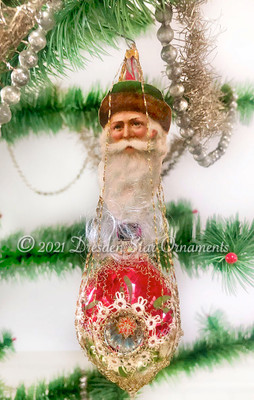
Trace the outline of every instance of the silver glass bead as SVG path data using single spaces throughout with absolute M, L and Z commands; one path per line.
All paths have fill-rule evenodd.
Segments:
M 232 111 L 232 109 L 237 109 L 238 105 L 236 101 L 232 101 L 229 106 L 229 107 Z
M 230 140 L 232 135 L 231 129 L 230 131 L 225 132 L 223 136 L 224 137 Z
M 162 60 L 170 64 L 171 63 L 176 59 L 177 55 L 177 49 L 173 46 L 169 44 L 169 45 L 163 47 L 161 51 L 161 56 Z
M 205 167 L 209 167 L 212 163 L 211 157 L 209 155 L 203 159 L 198 161 L 198 164 L 201 166 Z
M 4 104 L 0 104 L 0 126 L 7 123 L 11 120 L 11 111 L 8 104 L 2 103 Z
M 221 155 L 218 149 L 216 149 L 215 151 L 214 149 L 213 155 L 216 161 L 217 160 L 221 157 Z
M 199 155 L 202 154 L 203 150 L 204 150 L 202 145 L 200 144 L 199 144 L 193 148 L 193 151 L 190 151 L 191 153 L 195 155 Z
M 193 158 L 197 161 L 199 161 L 205 158 L 206 158 L 207 154 L 203 149 L 199 154 L 193 154 Z
M 209 154 L 209 155 L 211 159 L 212 163 L 215 163 L 219 157 L 219 154 L 217 150 L 214 151 Z
M 58 11 L 60 11 L 63 6 L 63 4 L 62 0 L 48 0 L 47 4 L 48 8 L 53 10 L 57 12 Z
M 176 78 L 181 76 L 182 74 L 182 69 L 178 63 L 177 62 L 174 66 L 173 72 L 174 70 L 174 75 Z
M 22 66 L 28 68 L 32 68 L 36 66 L 38 61 L 38 57 L 36 53 L 30 49 L 26 49 L 28 50 L 23 50 L 19 55 L 19 61 L 21 65 Z
M 173 106 L 174 110 L 181 112 L 186 111 L 188 108 L 188 104 L 187 100 L 186 100 L 182 98 L 180 99 L 176 99 L 174 102 Z
M 191 139 L 190 144 L 190 146 L 195 147 L 199 145 L 200 143 L 200 139 L 196 136 L 195 136 Z
M 229 121 L 227 121 L 227 123 L 226 121 L 224 125 L 226 130 L 231 131 L 233 128 L 233 126 L 231 122 Z
M 55 23 L 53 12 L 53 10 L 48 9 L 50 10 L 40 11 L 40 12 L 37 18 L 37 21 L 41 28 L 46 32 L 50 30 L 54 27 Z
M 228 113 L 228 116 L 229 120 L 231 123 L 235 121 L 236 117 L 236 110 L 234 109 L 230 109 Z
M 38 52 L 46 46 L 46 39 L 45 35 L 42 30 L 38 29 L 30 33 L 28 37 L 28 40 L 30 44 L 32 49 L 36 52 Z
M 221 149 L 227 149 L 229 144 L 229 142 L 225 140 L 223 140 L 219 142 L 219 146 L 217 146 Z
M 224 141 L 228 143 L 229 143 L 231 139 L 230 136 L 226 135 L 228 134 L 223 134 L 220 140 L 220 142 Z
M 30 76 L 28 69 L 27 69 L 23 67 L 19 67 L 15 69 L 14 69 L 11 74 L 11 80 L 13 85 L 20 87 L 24 86 L 29 82 Z
M 222 146 L 219 144 L 218 149 L 217 149 L 219 154 L 219 158 L 226 153 L 226 150 L 227 148 L 220 147 Z
M 187 113 L 181 113 L 183 114 L 179 114 L 175 121 L 177 126 L 182 127 L 180 128 L 185 128 L 189 126 L 191 122 L 191 121 Z
M 172 65 L 168 65 L 166 68 L 166 73 L 167 77 L 171 80 L 178 78 L 182 75 L 182 69 L 179 63 L 175 63 Z
M 185 138 L 191 138 L 194 134 L 194 130 L 190 128 L 185 128 L 187 129 L 181 129 L 180 132 L 181 136 Z
M 239 97 L 234 88 L 232 91 L 232 99 L 236 101 L 236 99 L 237 101 Z
M 155 18 L 158 22 L 163 23 L 170 23 L 172 19 L 173 13 L 172 7 L 170 4 L 166 4 L 168 5 L 165 5 L 165 9 L 162 8 L 164 7 L 156 7 L 155 14 Z
M 172 83 L 169 90 L 170 94 L 174 97 L 179 97 L 183 95 L 184 91 L 184 86 L 181 84 L 180 83 L 176 84 Z
M 157 37 L 158 39 L 164 47 L 166 45 L 173 40 L 174 36 L 174 32 L 170 26 L 168 25 L 162 25 L 159 29 L 157 33 Z
M 20 100 L 20 89 L 16 86 L 5 86 L 1 91 L 1 98 L 2 102 L 12 105 L 17 104 Z

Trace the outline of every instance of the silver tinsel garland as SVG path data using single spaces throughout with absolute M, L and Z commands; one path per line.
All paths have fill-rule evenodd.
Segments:
M 215 75 L 212 68 L 208 68 L 207 59 L 211 47 L 206 37 L 207 30 L 206 23 L 202 19 L 200 7 L 204 0 L 180 0 L 172 6 L 169 2 L 164 8 L 159 4 L 155 12 L 155 19 L 162 24 L 156 35 L 162 45 L 161 58 L 167 63 L 166 74 L 171 82 L 170 93 L 174 100 L 173 107 L 177 115 L 176 123 L 180 129 L 180 134 L 185 140 L 185 145 L 198 163 L 204 167 L 208 167 L 218 160 L 225 152 L 229 143 L 236 114 L 237 102 L 237 95 L 233 93 L 229 109 L 225 108 L 221 100 L 223 95 L 215 81 Z M 170 25 L 173 17 L 173 9 L 175 14 L 177 23 L 180 24 L 179 38 L 175 39 L 174 47 L 172 43 L 175 35 Z M 209 153 L 206 148 L 208 140 L 216 135 L 220 137 L 217 147 Z

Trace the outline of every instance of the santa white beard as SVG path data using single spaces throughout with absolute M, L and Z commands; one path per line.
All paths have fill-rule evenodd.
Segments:
M 150 152 L 148 152 L 147 145 L 147 141 L 142 141 L 137 139 L 121 140 L 118 142 L 108 145 L 104 198 L 105 204 L 110 213 L 117 219 L 122 221 L 135 222 L 141 221 L 151 215 L 152 193 L 156 194 L 160 179 L 162 162 L 168 150 L 167 139 L 167 134 L 158 123 L 150 119 L 149 124 L 149 131 L 156 129 L 158 133 L 155 138 L 150 140 Z M 99 177 L 101 189 L 103 184 L 104 159 L 107 136 L 107 131 L 105 128 L 101 137 L 102 160 L 99 166 Z M 129 146 L 133 147 L 135 150 L 128 152 L 124 149 Z M 151 172 L 149 169 L 149 163 L 151 167 Z M 150 162 L 147 161 L 150 157 Z

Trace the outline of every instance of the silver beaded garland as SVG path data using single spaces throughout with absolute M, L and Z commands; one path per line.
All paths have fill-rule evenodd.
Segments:
M 49 0 L 47 3 L 48 8 L 51 9 L 56 12 L 60 11 L 63 6 L 63 4 L 62 0 Z
M 157 21 L 164 24 L 168 24 L 172 21 L 172 17 L 173 13 L 172 7 L 170 4 L 166 4 L 168 5 L 165 5 L 165 10 L 162 6 L 160 7 L 156 7 L 155 13 L 155 17 Z
M 3 103 L 1 104 L 0 105 L 0 125 L 8 123 L 11 119 L 11 112 L 9 107 L 8 104 L 4 103 Z
M 178 116 L 175 121 L 176 125 L 177 125 L 181 128 L 186 128 L 190 125 L 191 121 L 187 113 L 185 112 L 183 113 L 179 113 Z
M 19 66 L 14 69 L 9 65 L 6 65 L 12 70 L 11 75 L 11 79 L 12 85 L 2 88 L 1 93 L 0 116 L 0 126 L 7 123 L 11 120 L 11 112 L 9 105 L 17 104 L 20 100 L 20 87 L 24 86 L 29 82 L 30 76 L 29 69 L 35 67 L 38 62 L 38 57 L 36 53 L 38 52 L 46 46 L 46 39 L 45 34 L 54 27 L 55 22 L 54 19 L 54 13 L 60 10 L 63 4 L 61 0 L 49 0 L 46 4 L 47 8 L 39 13 L 37 17 L 38 28 L 30 33 L 28 37 L 29 47 L 21 52 L 19 55 Z
M 23 67 L 19 67 L 15 69 L 14 69 L 12 73 L 11 74 L 11 80 L 13 85 L 16 86 L 20 87 L 24 86 L 29 82 L 30 76 L 29 71 L 27 68 Z
M 46 38 L 44 33 L 43 30 L 39 29 L 37 29 L 30 33 L 28 37 L 28 40 L 31 46 L 32 50 L 33 50 L 36 52 L 38 52 L 43 49 L 46 45 Z
M 188 104 L 187 100 L 183 99 L 185 98 L 179 98 L 181 99 L 176 99 L 173 104 L 174 111 L 175 110 L 179 112 L 182 112 L 187 110 L 188 108 Z
M 182 129 L 181 128 L 180 133 L 183 138 L 191 138 L 194 134 L 194 130 L 190 128 L 185 128 L 187 129 Z
M 26 49 L 28 50 L 23 50 L 19 55 L 19 61 L 21 65 L 22 66 L 28 68 L 32 68 L 36 66 L 38 61 L 38 57 L 36 53 L 31 49 Z
M 162 48 L 161 55 L 162 60 L 170 64 L 171 63 L 176 59 L 177 55 L 177 49 L 173 46 L 170 44 L 168 45 L 167 45 Z
M 170 87 L 169 91 L 171 95 L 171 96 L 176 97 L 182 96 L 184 92 L 184 87 L 183 85 L 179 83 L 179 84 L 172 83 Z
M 162 25 L 159 29 L 157 33 L 157 37 L 160 42 L 161 42 L 162 46 L 164 46 L 168 44 L 168 42 L 172 41 L 174 37 L 174 32 L 172 28 L 168 25 Z
M 212 161 L 211 157 L 209 155 L 203 159 L 198 161 L 198 164 L 201 166 L 205 167 L 209 167 L 211 165 Z
M 206 152 L 202 149 L 199 153 L 194 153 L 193 157 L 196 161 L 200 161 L 206 158 L 207 156 Z
M 207 154 L 206 150 L 200 142 L 199 138 L 195 136 L 195 132 L 191 127 L 191 119 L 188 113 L 188 101 L 183 97 L 184 93 L 184 81 L 182 75 L 182 69 L 181 65 L 177 60 L 177 50 L 171 43 L 174 37 L 170 23 L 172 19 L 173 13 L 172 5 L 168 5 L 165 9 L 159 8 L 156 9 L 155 16 L 156 20 L 162 24 L 157 33 L 157 39 L 162 43 L 161 58 L 167 63 L 166 70 L 166 75 L 172 82 L 169 89 L 170 95 L 174 98 L 173 107 L 177 114 L 176 123 L 180 128 L 180 135 L 185 139 L 188 144 L 189 152 L 193 154 L 194 159 L 203 167 L 208 167 L 218 160 L 225 152 L 229 144 L 231 136 L 232 126 L 236 116 L 237 102 L 237 95 L 234 90 L 233 90 L 226 121 L 224 127 L 220 140 L 216 149 Z
M 20 100 L 20 91 L 19 87 L 15 86 L 5 86 L 1 91 L 1 99 L 2 103 L 7 103 L 8 105 L 12 105 L 17 104 Z
M 53 10 L 48 9 L 50 10 L 41 11 L 38 16 L 37 21 L 43 31 L 47 32 L 53 28 L 55 24 Z

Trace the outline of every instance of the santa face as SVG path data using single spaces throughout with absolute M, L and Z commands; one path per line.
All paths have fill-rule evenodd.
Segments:
M 107 159 L 105 193 L 104 198 L 107 206 L 115 218 L 124 219 L 128 219 L 132 216 L 142 213 L 142 209 L 147 209 L 151 203 L 152 191 L 157 189 L 159 182 L 162 161 L 168 151 L 166 141 L 167 135 L 158 122 L 156 122 L 142 113 L 133 111 L 125 111 L 113 114 L 110 125 L 104 129 L 101 138 L 101 145 L 102 157 L 104 158 L 107 147 Z M 100 182 L 102 186 L 102 181 L 104 162 L 102 161 L 99 167 Z
M 126 112 L 120 112 L 113 115 L 111 119 L 110 132 L 110 138 L 113 143 L 118 141 L 122 139 L 127 139 L 136 138 L 146 142 L 147 136 L 148 124 L 147 117 L 145 114 L 137 112 L 128 111 Z M 153 129 L 150 137 L 153 138 L 157 135 L 156 129 Z

